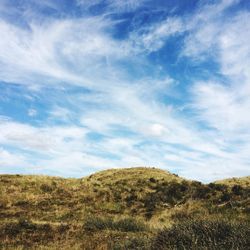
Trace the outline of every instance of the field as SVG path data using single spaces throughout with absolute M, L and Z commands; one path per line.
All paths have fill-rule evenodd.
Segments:
M 103 171 L 81 179 L 68 179 L 44 176 L 0 175 L 0 249 L 84 249 L 88 250 L 103 249 L 249 249 L 250 243 L 250 177 L 231 179 L 208 184 L 187 180 L 165 171 L 153 168 L 129 168 L 127 169 L 115 169 Z

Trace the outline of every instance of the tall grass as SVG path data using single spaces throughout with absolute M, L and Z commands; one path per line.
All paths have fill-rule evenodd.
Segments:
M 191 220 L 176 224 L 170 228 L 166 228 L 158 233 L 152 242 L 152 250 L 165 250 L 176 249 L 180 250 L 191 249 L 197 249 L 222 250 L 237 250 L 244 250 L 249 249 L 250 245 L 250 224 L 242 222 L 234 222 L 219 220 Z
M 91 231 L 108 230 L 112 230 L 126 232 L 137 232 L 144 231 L 148 229 L 146 225 L 144 223 L 134 219 L 130 217 L 126 217 L 118 220 L 114 220 L 110 217 L 103 217 L 93 216 L 94 215 L 87 217 L 84 222 L 83 227 L 85 231 Z

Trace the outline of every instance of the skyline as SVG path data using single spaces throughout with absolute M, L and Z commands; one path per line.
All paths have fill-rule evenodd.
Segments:
M 199 180 L 206 182 L 225 178 L 250 175 L 250 44 L 250 2 L 245 0 L 199 1 L 183 1 L 117 0 L 80 0 L 70 1 L 0 0 L 0 174 L 7 173 L 56 175 L 67 177 L 81 177 L 99 170 L 115 167 L 151 166 L 167 170 L 187 178 Z

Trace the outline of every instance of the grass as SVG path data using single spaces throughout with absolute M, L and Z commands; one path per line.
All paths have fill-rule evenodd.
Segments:
M 250 231 L 250 224 L 245 222 L 234 222 L 222 220 L 188 220 L 181 223 L 176 224 L 172 227 L 161 230 L 152 241 L 152 250 L 179 249 L 179 250 L 192 249 L 206 249 L 215 250 L 232 249 L 230 250 L 239 249 L 248 249 L 250 245 L 250 237 L 249 239 Z
M 93 216 L 85 218 L 83 227 L 85 231 L 89 231 L 94 232 L 92 231 L 109 230 L 125 232 L 136 232 L 145 231 L 147 230 L 147 226 L 142 222 L 140 222 L 131 217 L 127 217 L 120 219 L 116 220 L 116 221 L 109 217 L 103 217 L 105 218 Z
M 173 230 L 175 226 L 185 221 L 213 221 L 217 218 L 222 221 L 235 222 L 249 221 L 250 205 L 250 177 L 221 181 L 205 185 L 199 182 L 184 179 L 165 171 L 153 168 L 143 168 L 116 169 L 102 171 L 87 177 L 79 179 L 67 179 L 55 177 L 39 176 L 5 175 L 0 175 L 0 249 L 59 249 L 150 249 L 158 231 L 167 228 Z

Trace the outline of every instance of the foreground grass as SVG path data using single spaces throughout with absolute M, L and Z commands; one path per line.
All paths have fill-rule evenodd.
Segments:
M 132 168 L 128 169 L 112 170 L 103 171 L 82 179 L 67 179 L 52 177 L 40 176 L 0 175 L 0 249 L 138 249 L 166 249 L 212 249 L 211 237 L 214 237 L 216 246 L 223 243 L 229 249 L 248 249 L 243 245 L 233 245 L 229 242 L 245 242 L 249 233 L 250 194 L 249 177 L 238 179 L 232 179 L 206 185 L 199 182 L 189 181 L 162 170 L 151 168 Z M 218 238 L 218 235 L 207 237 L 207 232 L 216 232 L 223 227 L 222 236 L 234 234 L 235 238 Z M 182 244 L 184 248 L 178 247 L 177 242 L 181 239 L 186 239 Z M 197 230 L 204 233 L 197 235 Z M 244 232 L 237 229 L 244 228 Z
M 249 249 L 250 243 L 250 224 L 245 222 L 233 222 L 221 220 L 189 220 L 177 224 L 170 228 L 160 231 L 152 241 L 152 250 L 183 249 L 207 249 L 211 250 L 242 249 Z

